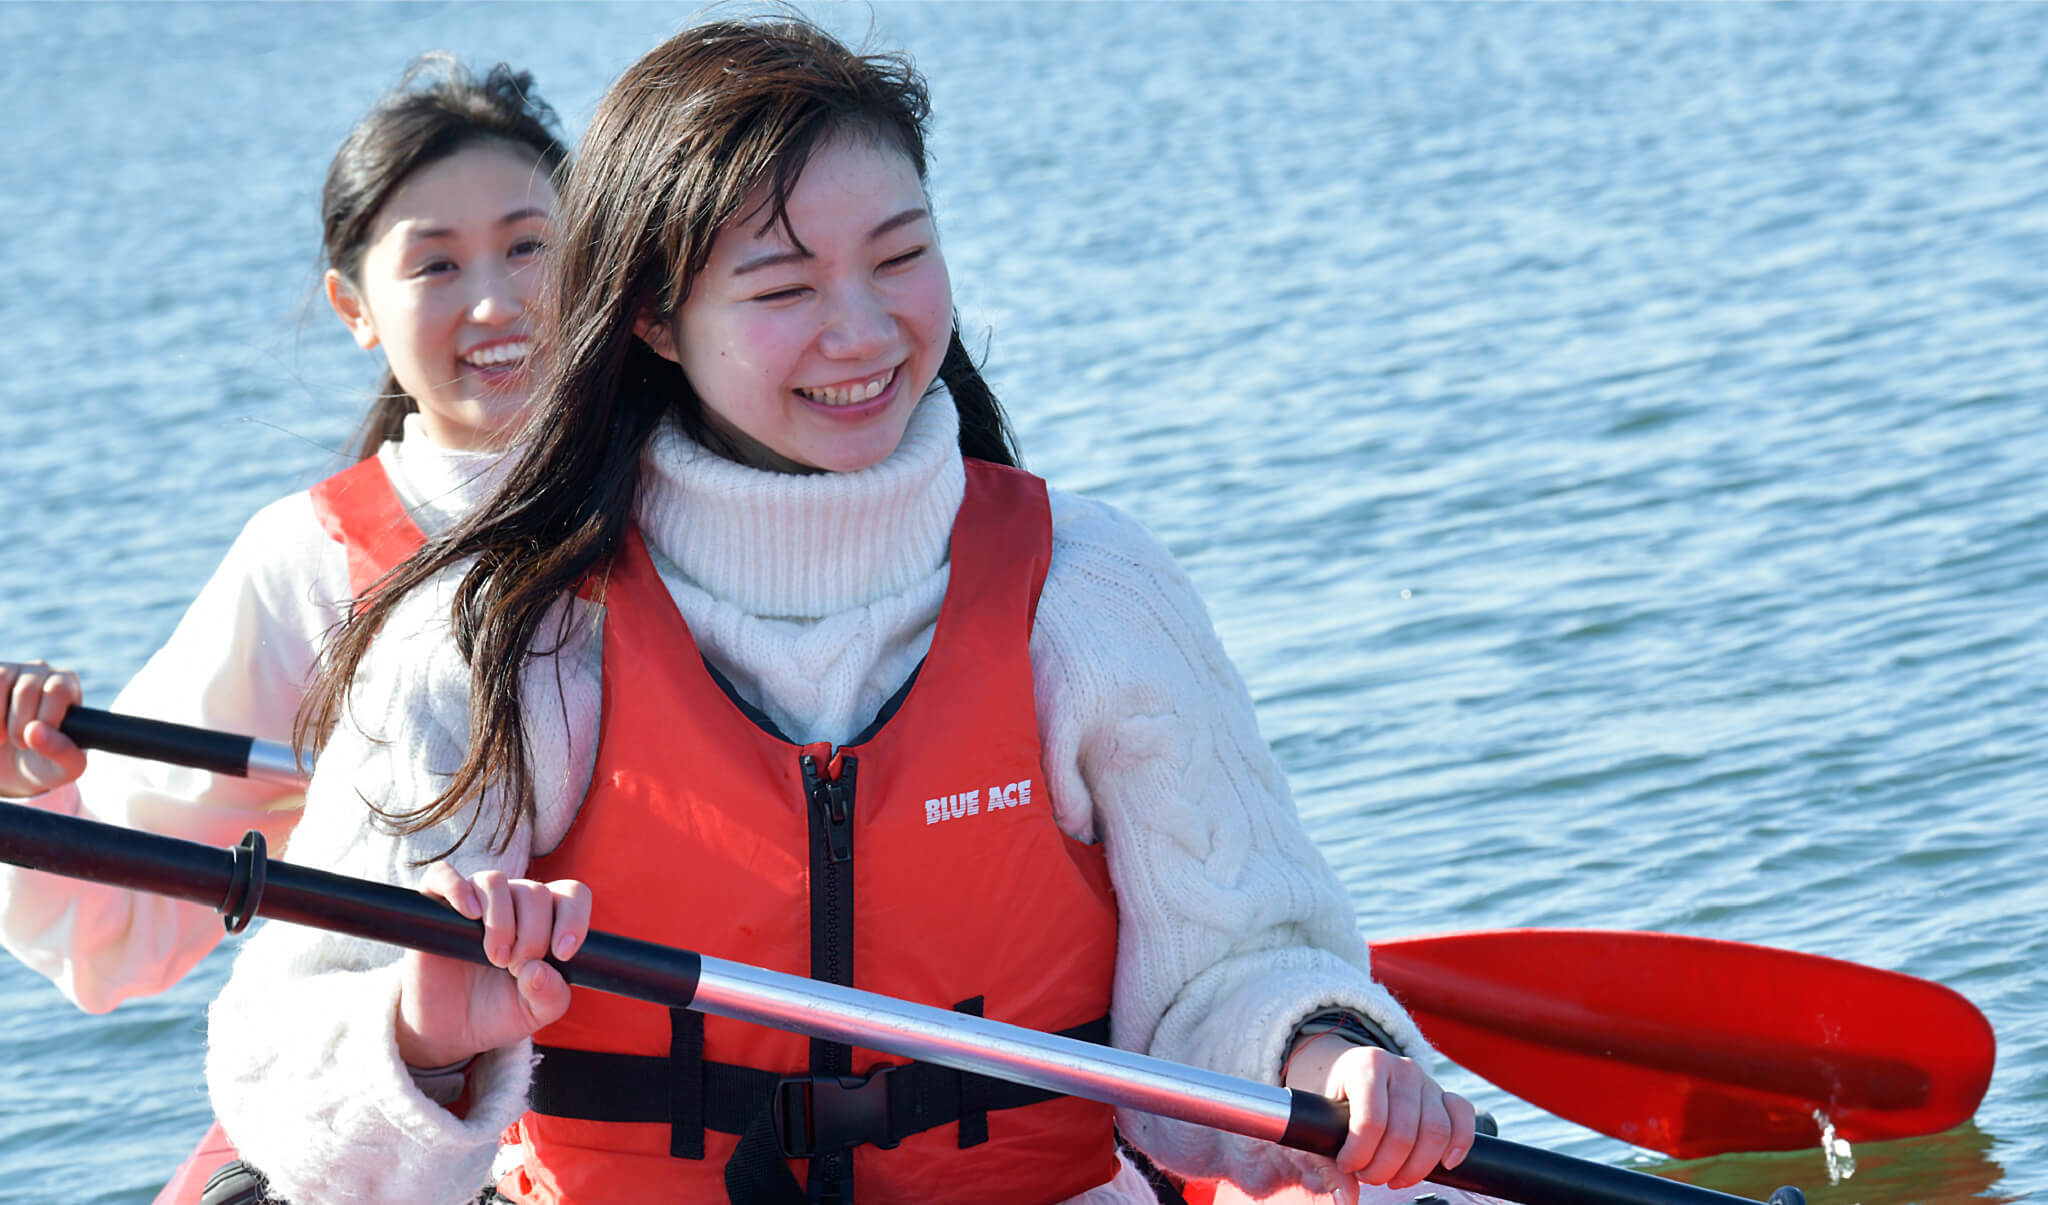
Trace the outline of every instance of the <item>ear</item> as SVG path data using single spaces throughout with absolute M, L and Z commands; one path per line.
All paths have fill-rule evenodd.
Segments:
M 323 282 L 325 295 L 335 313 L 350 331 L 358 346 L 366 350 L 376 347 L 379 341 L 372 319 L 366 306 L 350 284 L 337 270 L 329 269 L 324 274 Z
M 633 324 L 635 333 L 651 350 L 661 357 L 680 365 L 679 353 L 672 324 L 659 318 L 650 310 L 643 310 Z

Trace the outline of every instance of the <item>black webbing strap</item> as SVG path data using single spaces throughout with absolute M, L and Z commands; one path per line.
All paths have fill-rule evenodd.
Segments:
M 777 1132 L 777 1120 L 768 1108 L 761 1108 L 750 1119 L 722 1173 L 728 1202 L 734 1205 L 810 1205 L 810 1197 L 803 1185 L 799 1184 L 782 1152 Z
M 958 1148 L 964 1149 L 986 1142 L 988 1138 L 988 1118 L 989 1102 L 983 1086 L 997 1082 L 977 1075 L 966 1075 L 959 1078 Z M 984 996 L 975 996 L 954 1006 L 954 1011 L 979 1017 L 984 1015 L 985 1001 Z
M 887 1149 L 912 1135 L 958 1121 L 962 1148 L 988 1140 L 988 1112 L 1022 1107 L 1057 1098 L 1060 1094 L 924 1062 L 884 1065 L 860 1077 L 791 1076 L 702 1059 L 702 1015 L 673 1009 L 671 1056 L 643 1056 L 539 1046 L 530 1104 L 535 1112 L 548 1116 L 613 1123 L 669 1123 L 671 1155 L 702 1159 L 704 1130 L 741 1136 L 726 1173 L 728 1189 L 740 1205 L 805 1200 L 785 1161 L 868 1143 Z M 1060 1032 L 1062 1036 L 1106 1045 L 1110 1026 L 1106 1016 Z M 976 997 L 956 1009 L 979 1015 L 981 1000 Z
M 702 1056 L 704 1023 L 703 1014 L 686 1009 L 670 1008 L 671 1040 L 668 1113 L 671 1127 L 670 1155 L 677 1158 L 700 1159 L 704 1157 L 704 1082 L 705 1062 Z

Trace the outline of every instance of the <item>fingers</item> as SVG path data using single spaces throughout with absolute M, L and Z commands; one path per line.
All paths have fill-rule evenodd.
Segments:
M 0 663 L 0 796 L 25 799 L 77 779 L 85 770 L 86 754 L 58 728 L 69 709 L 83 698 L 76 674 L 38 662 Z
M 432 863 L 426 870 L 418 887 L 422 893 L 441 900 L 469 919 L 480 919 L 482 913 L 481 902 L 468 880 L 448 863 L 444 861 Z
M 1421 1093 L 1416 1099 L 1416 1122 L 1411 1141 L 1412 1145 L 1401 1163 L 1389 1176 L 1386 1183 L 1395 1188 L 1404 1188 L 1421 1181 L 1434 1171 L 1445 1154 L 1453 1129 L 1449 1112 L 1445 1105 L 1445 1094 L 1438 1090 Z
M 426 959 L 421 963 L 415 992 L 401 995 L 401 1049 L 442 1054 L 460 1044 L 469 1050 L 490 1048 L 536 1031 L 560 1018 L 570 1006 L 570 988 L 562 973 L 546 961 L 549 956 L 566 959 L 582 947 L 591 917 L 591 895 L 587 885 L 571 879 L 546 883 L 512 877 L 492 868 L 466 877 L 444 861 L 427 867 L 418 890 L 451 906 L 462 915 L 483 922 L 482 949 L 489 964 L 507 973 L 503 980 L 471 967 L 471 978 L 426 978 L 441 959 Z M 450 996 L 468 1000 L 451 1005 Z
M 580 948 L 587 935 L 591 912 L 591 894 L 586 884 L 568 879 L 546 883 L 509 877 L 499 870 L 486 870 L 466 878 L 444 861 L 429 866 L 418 887 L 423 893 L 446 902 L 464 916 L 484 922 L 484 951 L 490 963 L 518 975 L 524 963 L 549 957 L 568 959 Z
M 560 880 L 544 884 L 522 879 L 515 884 L 515 900 L 521 912 L 520 939 L 515 948 L 515 960 L 508 968 L 515 977 L 521 1002 L 535 1031 L 564 1015 L 570 1004 L 569 985 L 559 970 L 542 959 L 544 955 L 566 960 L 580 948 L 588 929 L 592 900 L 587 885 L 575 880 Z
M 528 1016 L 528 1023 L 535 1032 L 558 1019 L 567 1012 L 570 1002 L 570 991 L 567 983 L 557 969 L 544 961 L 532 960 L 523 964 L 514 974 L 521 1002 Z
M 0 663 L 0 690 L 4 690 L 6 709 L 5 726 L 7 743 L 19 748 L 31 748 L 28 727 L 38 721 L 52 726 L 44 744 L 66 752 L 76 751 L 76 746 L 55 730 L 67 709 L 83 697 L 76 673 L 54 669 L 42 660 L 29 663 Z
M 60 766 L 68 777 L 74 778 L 84 771 L 85 753 L 59 728 L 69 708 L 82 701 L 82 688 L 75 673 L 56 670 L 44 683 L 40 704 L 33 719 L 24 728 L 26 748 Z
M 478 899 L 484 930 L 483 946 L 487 959 L 492 965 L 502 968 L 511 965 L 514 944 L 518 936 L 518 918 L 511 880 L 499 870 L 486 870 L 471 876 L 469 882 Z
M 1447 1169 L 1454 1168 L 1462 1162 L 1473 1146 L 1476 1132 L 1477 1109 L 1470 1101 L 1455 1093 L 1443 1093 L 1443 1100 L 1450 1117 L 1452 1133 L 1440 1163 Z
M 1355 1073 L 1346 1076 L 1346 1093 L 1351 1105 L 1351 1134 L 1338 1157 L 1338 1168 L 1370 1184 L 1388 1184 L 1406 1163 L 1414 1144 L 1422 1106 L 1413 1081 L 1421 1072 L 1411 1061 L 1381 1050 L 1361 1050 L 1345 1058 L 1366 1063 L 1367 1083 L 1358 1086 Z
M 546 884 L 553 897 L 553 938 L 551 952 L 555 959 L 565 961 L 572 957 L 586 938 L 591 915 L 591 894 L 587 885 L 577 880 L 559 880 Z
M 26 666 L 16 663 L 0 662 L 0 737 L 10 744 L 14 741 L 12 733 L 12 697 L 17 680 Z
M 1350 1103 L 1350 1135 L 1336 1159 L 1338 1169 L 1362 1183 L 1402 1189 L 1423 1181 L 1440 1165 L 1455 1166 L 1471 1150 L 1476 1112 L 1465 1098 L 1444 1091 L 1413 1061 L 1380 1049 L 1359 1048 L 1342 1055 L 1331 1074 L 1341 1096 Z

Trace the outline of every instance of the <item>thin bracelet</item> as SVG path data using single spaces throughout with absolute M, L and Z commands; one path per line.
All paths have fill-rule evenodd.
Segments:
M 1286 1086 L 1289 1069 L 1293 1061 L 1313 1039 L 1327 1034 L 1340 1032 L 1346 1027 L 1340 1022 L 1335 1021 L 1324 1023 L 1322 1028 L 1310 1029 L 1309 1026 L 1317 1023 L 1319 1018 L 1306 1023 L 1296 1031 L 1291 1043 L 1292 1047 L 1280 1070 L 1279 1080 L 1280 1086 Z
M 1280 1082 L 1284 1087 L 1287 1072 L 1304 1039 L 1336 1031 L 1359 1046 L 1374 1046 L 1400 1053 L 1388 1035 L 1375 1023 L 1349 1009 L 1327 1009 L 1308 1018 L 1298 1025 L 1291 1043 L 1293 1047 L 1281 1068 Z

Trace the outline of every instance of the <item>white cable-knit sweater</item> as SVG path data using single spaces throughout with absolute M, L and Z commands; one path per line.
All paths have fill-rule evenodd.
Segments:
M 1112 1024 L 1115 1045 L 1271 1084 L 1298 1023 L 1333 1006 L 1374 1017 L 1409 1054 L 1427 1050 L 1411 1020 L 1373 981 L 1345 892 L 1304 831 L 1244 689 L 1187 579 L 1145 531 L 1107 506 L 1052 491 L 1053 553 L 1029 648 L 1052 806 L 1063 831 L 1105 846 L 1121 914 Z M 757 471 L 711 455 L 671 429 L 655 438 L 644 463 L 637 517 L 663 578 L 704 652 L 796 742 L 843 742 L 855 735 L 927 652 L 947 579 L 947 537 L 965 485 L 954 408 L 942 393 L 920 405 L 897 452 L 858 473 L 799 476 Z M 249 940 L 212 1011 L 208 1075 L 216 1110 L 238 1148 L 294 1203 L 466 1203 L 485 1179 L 502 1130 L 523 1111 L 532 1055 L 529 1042 L 478 1056 L 465 1119 L 422 1096 L 396 1054 L 397 951 L 387 946 L 276 924 Z M 433 796 L 461 760 L 469 729 L 468 672 L 448 633 L 449 582 L 418 592 L 398 609 L 356 678 L 346 723 L 323 751 L 290 858 L 399 884 L 419 881 L 412 861 L 453 843 L 455 824 L 402 839 L 373 824 L 362 800 L 417 802 Z M 601 633 L 578 602 L 574 638 L 525 674 L 525 719 L 540 820 L 499 856 L 473 841 L 450 858 L 466 874 L 492 866 L 515 875 L 564 836 L 587 788 L 598 727 Z M 1325 1161 L 1193 1126 L 1125 1112 L 1119 1124 L 1144 1151 L 1183 1174 L 1225 1175 L 1256 1191 L 1304 1179 L 1320 1187 Z M 1133 1173 L 1081 1197 L 1090 1204 L 1153 1200 Z
M 321 640 L 344 614 L 350 592 L 344 550 L 321 529 L 306 490 L 267 505 L 252 517 L 174 631 L 111 705 L 114 711 L 281 741 L 287 740 Z M 0 945 L 55 983 L 83 1010 L 102 1013 L 128 998 L 161 992 L 177 981 L 222 939 L 219 915 L 197 905 L 0 865 Z M 27 801 L 32 806 L 210 844 L 230 844 L 254 826 L 277 848 L 299 820 L 299 793 L 286 787 L 95 752 L 79 781 Z M 449 450 L 431 442 L 415 414 L 407 420 L 405 439 L 381 446 L 378 457 L 416 523 L 429 534 L 443 530 L 484 491 L 497 455 Z

